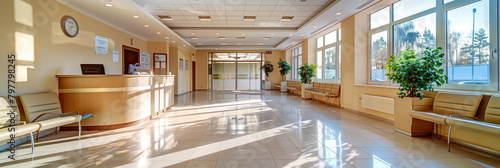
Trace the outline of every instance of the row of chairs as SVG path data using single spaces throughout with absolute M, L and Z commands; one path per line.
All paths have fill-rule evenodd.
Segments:
M 330 98 L 339 98 L 340 96 L 340 84 L 325 83 L 313 82 L 313 86 L 311 89 L 307 89 L 305 90 L 305 94 L 311 94 L 312 96 L 312 101 L 314 101 L 314 96 L 322 96 L 327 98 L 326 102 L 325 100 L 326 107 L 328 104 L 328 102 Z M 318 98 L 317 101 L 318 103 Z

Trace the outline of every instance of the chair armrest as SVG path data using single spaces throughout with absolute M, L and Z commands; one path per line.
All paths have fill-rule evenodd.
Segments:
M 68 114 L 77 113 L 75 114 L 79 115 L 79 111 L 71 111 L 73 112 L 69 112 L 61 113 L 60 116 L 62 117 L 70 115 Z
M 455 114 L 451 114 L 450 117 L 450 118 L 455 117 L 460 117 L 467 118 L 475 120 L 477 120 L 477 118 L 467 116 Z
M 3 125 L 10 126 L 10 124 L 13 124 L 20 125 L 22 122 L 24 126 L 25 125 L 27 124 L 26 121 L 17 121 L 13 123 L 12 123 L 9 121 L 8 123 L 4 123 Z

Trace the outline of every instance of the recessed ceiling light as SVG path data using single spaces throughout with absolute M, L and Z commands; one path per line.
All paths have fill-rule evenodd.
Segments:
M 187 46 L 185 44 L 182 46 Z
M 191 35 L 195 35 L 195 33 L 191 33 Z
M 259 43 L 258 45 L 263 45 L 263 43 Z
M 293 16 L 284 16 L 279 20 L 282 21 L 290 21 L 295 17 Z
M 226 39 L 226 37 L 217 37 L 222 40 L 222 39 Z
M 317 26 L 313 26 L 314 29 L 318 27 Z
M 269 40 L 271 38 L 269 37 L 263 37 L 263 40 Z
M 200 21 L 211 21 L 211 17 L 209 16 L 198 16 Z
M 240 35 L 244 35 L 246 34 L 242 34 Z
M 237 45 L 242 45 L 242 43 L 237 43 Z
M 304 36 L 304 34 L 301 34 L 301 36 Z
M 109 3 L 106 3 L 105 6 L 109 7 L 113 7 L 113 5 Z
M 169 39 L 169 37 L 164 37 L 167 39 Z
M 337 13 L 335 14 L 337 15 L 341 15 L 341 13 L 339 12 Z
M 273 36 L 274 36 L 274 34 L 270 34 Z
M 172 41 L 172 43 L 176 43 L 176 41 Z
M 157 32 L 157 34 L 161 34 L 161 32 Z
M 289 34 L 289 36 L 292 36 L 294 34 Z
M 215 48 L 215 50 L 218 50 L 218 48 Z
M 149 25 L 144 25 L 144 27 L 149 28 Z
M 139 18 L 139 16 L 135 15 L 136 16 L 132 16 L 135 18 Z
M 172 16 L 166 15 L 158 15 L 158 17 L 162 20 L 172 20 L 174 19 L 170 17 Z
M 216 33 L 216 35 L 219 35 L 219 33 Z
M 199 39 L 195 36 L 192 36 L 189 38 L 194 39 Z
M 255 21 L 256 17 L 257 16 L 244 16 L 243 21 Z

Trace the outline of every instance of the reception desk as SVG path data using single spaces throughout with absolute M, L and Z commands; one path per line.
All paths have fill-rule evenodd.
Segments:
M 138 124 L 146 121 L 174 105 L 174 75 L 57 75 L 58 81 L 58 90 L 61 107 L 64 112 L 75 111 L 82 113 L 92 113 L 95 117 L 86 119 L 81 122 L 83 130 L 103 130 L 114 129 Z M 61 130 L 77 130 L 77 124 L 61 127 Z

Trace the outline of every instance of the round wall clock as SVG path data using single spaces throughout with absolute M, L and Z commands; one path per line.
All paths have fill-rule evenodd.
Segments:
M 67 16 L 63 16 L 60 23 L 61 28 L 64 34 L 69 37 L 74 37 L 78 35 L 79 29 L 78 25 L 76 21 L 73 17 L 66 15 Z

